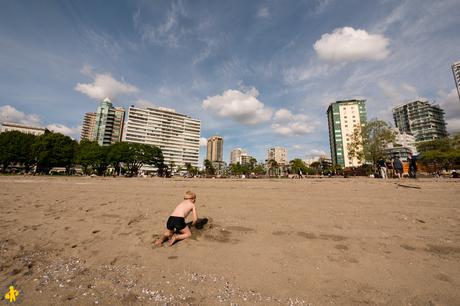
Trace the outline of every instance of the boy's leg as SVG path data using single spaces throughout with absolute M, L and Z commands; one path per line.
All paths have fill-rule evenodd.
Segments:
M 167 229 L 161 238 L 158 239 L 155 243 L 155 245 L 160 245 L 164 242 L 169 239 L 173 236 L 174 232 L 168 229 Z
M 170 240 L 169 245 L 170 246 L 171 246 L 176 242 L 187 238 L 191 236 L 191 232 L 188 226 L 187 225 L 184 229 L 180 230 L 180 233 L 182 234 L 174 234 Z

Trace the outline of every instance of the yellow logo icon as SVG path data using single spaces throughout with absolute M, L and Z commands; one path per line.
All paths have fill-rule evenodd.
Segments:
M 9 286 L 9 290 L 5 295 L 5 299 L 8 300 L 10 301 L 8 302 L 14 302 L 16 301 L 16 297 L 19 295 L 19 291 L 15 289 L 14 288 L 13 286 Z

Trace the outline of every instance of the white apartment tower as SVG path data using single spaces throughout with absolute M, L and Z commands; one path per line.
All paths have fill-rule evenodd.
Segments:
M 330 105 L 327 111 L 330 145 L 332 161 L 334 165 L 340 165 L 343 167 L 353 167 L 360 166 L 361 162 L 355 157 L 351 157 L 348 152 L 348 147 L 352 140 L 352 136 L 356 128 L 359 128 L 364 125 L 367 120 L 367 116 L 365 104 L 365 100 L 346 100 L 344 101 L 338 101 Z
M 96 113 L 94 112 L 89 112 L 85 114 L 83 121 L 80 139 L 80 141 L 84 140 L 95 141 L 94 130 L 96 126 Z
M 282 147 L 273 147 L 267 150 L 267 162 L 271 160 L 275 160 L 280 166 L 289 164 L 288 163 L 287 156 L 287 149 Z
M 248 156 L 246 151 L 245 151 L 241 148 L 236 148 L 232 150 L 230 154 L 230 164 L 235 164 L 240 163 L 241 165 L 243 164 L 242 160 L 243 156 Z
M 160 148 L 163 152 L 165 164 L 169 165 L 173 164 L 177 167 L 184 167 L 186 163 L 190 163 L 193 167 L 198 167 L 200 134 L 201 124 L 200 120 L 178 113 L 175 110 L 161 107 L 155 108 L 139 108 L 132 105 L 128 111 L 128 117 L 122 141 L 154 145 Z

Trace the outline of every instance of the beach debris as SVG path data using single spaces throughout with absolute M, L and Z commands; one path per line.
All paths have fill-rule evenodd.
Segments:
M 421 187 L 419 186 L 415 186 L 402 184 L 398 183 L 397 186 L 406 188 L 421 189 Z
M 64 304 L 71 300 L 79 304 L 96 304 L 107 305 L 119 303 L 130 304 L 140 303 L 173 304 L 193 304 L 204 298 L 206 304 L 214 304 L 221 303 L 233 305 L 249 304 L 262 304 L 271 303 L 289 305 L 310 305 L 300 297 L 281 297 L 265 295 L 252 288 L 241 288 L 220 274 L 202 274 L 190 271 L 178 272 L 169 275 L 159 274 L 159 280 L 143 281 L 139 278 L 140 274 L 152 272 L 150 267 L 133 264 L 127 265 L 108 264 L 102 265 L 88 265 L 84 259 L 74 256 L 65 256 L 58 250 L 41 250 L 17 254 L 16 260 L 33 270 L 30 277 L 38 293 L 52 292 L 55 299 L 60 300 Z

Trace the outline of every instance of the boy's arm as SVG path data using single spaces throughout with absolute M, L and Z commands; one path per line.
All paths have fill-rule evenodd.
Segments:
M 196 223 L 198 218 L 197 219 L 197 214 L 195 206 L 193 206 L 192 211 L 193 225 Z

